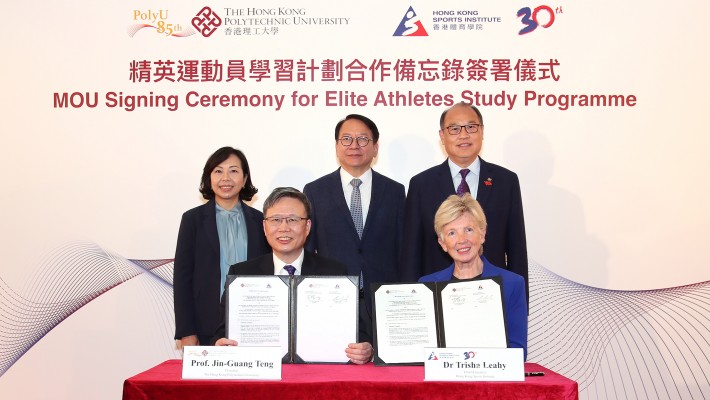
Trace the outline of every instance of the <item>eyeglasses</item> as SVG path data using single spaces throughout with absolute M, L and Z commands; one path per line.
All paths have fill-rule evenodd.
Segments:
M 470 134 L 478 132 L 479 128 L 483 126 L 482 124 L 477 124 L 473 123 L 475 124 L 455 125 L 450 125 L 446 127 L 447 130 L 450 135 L 456 135 L 460 134 L 462 128 L 465 128 L 466 132 Z
M 354 142 L 352 141 L 356 141 L 358 146 L 361 147 L 366 147 L 369 143 L 369 142 L 373 140 L 365 136 L 360 136 L 356 138 L 354 138 L 350 136 L 345 136 L 337 140 L 343 145 L 343 146 L 348 147 Z
M 284 220 L 287 225 L 292 227 L 295 226 L 303 220 L 307 220 L 309 218 L 305 217 L 289 216 L 287 217 L 276 216 L 272 217 L 264 218 L 270 226 L 275 227 L 279 227 Z

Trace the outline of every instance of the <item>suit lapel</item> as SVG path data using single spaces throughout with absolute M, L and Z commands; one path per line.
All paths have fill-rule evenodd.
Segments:
M 274 269 L 273 254 L 269 252 L 269 254 L 262 256 L 257 266 L 257 275 L 274 275 Z
M 328 192 L 333 196 L 332 200 L 338 212 L 338 214 L 344 216 L 344 221 L 350 228 L 351 233 L 359 240 L 350 210 L 345 199 L 340 176 L 340 168 L 330 175 L 328 182 L 329 188 Z
M 448 164 L 448 159 L 441 164 L 437 170 L 438 179 L 435 184 L 437 187 L 430 192 L 433 193 L 446 193 L 446 197 L 452 194 L 456 194 L 456 191 L 454 187 L 454 183 L 453 179 L 451 175 L 451 170 Z
M 251 255 L 257 254 L 257 243 L 260 242 L 256 239 L 263 233 L 263 227 L 262 222 L 259 218 L 259 214 L 257 213 L 250 207 L 240 200 L 246 226 L 247 238 L 254 238 L 247 241 L 247 259 Z
M 304 254 L 304 260 L 301 267 L 301 275 L 316 276 L 323 275 L 322 268 L 319 264 L 317 260 L 313 255 L 306 251 Z
M 483 207 L 487 202 L 492 192 L 494 176 L 492 176 L 492 172 L 490 168 L 489 164 L 479 157 L 481 166 L 480 167 L 480 173 L 478 185 L 477 200 L 481 205 Z
M 301 266 L 301 275 L 314 275 L 314 271 L 316 268 L 315 262 L 313 258 L 309 253 L 310 252 L 305 252 L 304 254 L 304 258 L 303 262 Z
M 219 256 L 220 247 L 216 221 L 216 214 L 215 201 L 210 199 L 203 207 L 202 220 L 202 231 L 208 237 L 208 241 L 212 250 Z
M 362 236 L 365 237 L 371 224 L 370 221 L 374 221 L 377 216 L 377 213 L 383 200 L 385 189 L 384 180 L 381 175 L 372 170 L 372 182 L 371 195 L 367 219 L 365 222 Z M 354 229 L 354 222 L 353 225 L 353 230 Z

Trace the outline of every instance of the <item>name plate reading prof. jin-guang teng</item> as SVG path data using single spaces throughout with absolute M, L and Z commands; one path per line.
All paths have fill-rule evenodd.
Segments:
M 281 347 L 214 346 L 186 346 L 184 349 L 183 360 L 182 379 L 216 379 L 249 380 L 253 379 L 262 380 L 280 380 L 282 367 L 281 360 Z
M 519 348 L 424 348 L 425 381 L 524 381 L 524 360 L 523 349 Z

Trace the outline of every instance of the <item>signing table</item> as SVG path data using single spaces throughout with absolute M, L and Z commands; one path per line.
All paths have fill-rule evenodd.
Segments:
M 181 380 L 182 360 L 169 360 L 124 381 L 123 400 L 155 400 L 184 399 L 189 400 L 252 399 L 338 399 L 357 400 L 382 398 L 387 400 L 408 399 L 469 399 L 484 398 L 488 400 L 497 399 L 557 399 L 578 400 L 578 387 L 576 382 L 534 363 L 525 363 L 525 372 L 542 371 L 546 375 L 537 377 L 526 377 L 524 382 L 436 382 L 424 381 L 424 366 L 398 366 L 376 367 L 372 364 L 362 365 L 286 364 L 282 366 L 282 381 L 220 380 Z

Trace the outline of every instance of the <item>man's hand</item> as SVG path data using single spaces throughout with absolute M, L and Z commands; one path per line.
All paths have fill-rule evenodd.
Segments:
M 220 338 L 215 342 L 215 346 L 237 346 L 237 344 L 238 344 L 236 340 L 232 340 L 227 338 Z
M 372 345 L 368 342 L 363 342 L 361 343 L 350 343 L 345 350 L 346 354 L 351 361 L 356 364 L 363 364 L 367 363 L 371 361 L 373 356 L 373 350 Z
M 195 346 L 199 345 L 199 341 L 197 335 L 192 335 L 188 336 L 185 336 L 178 340 L 176 340 L 176 346 L 178 350 L 182 350 L 184 346 Z

